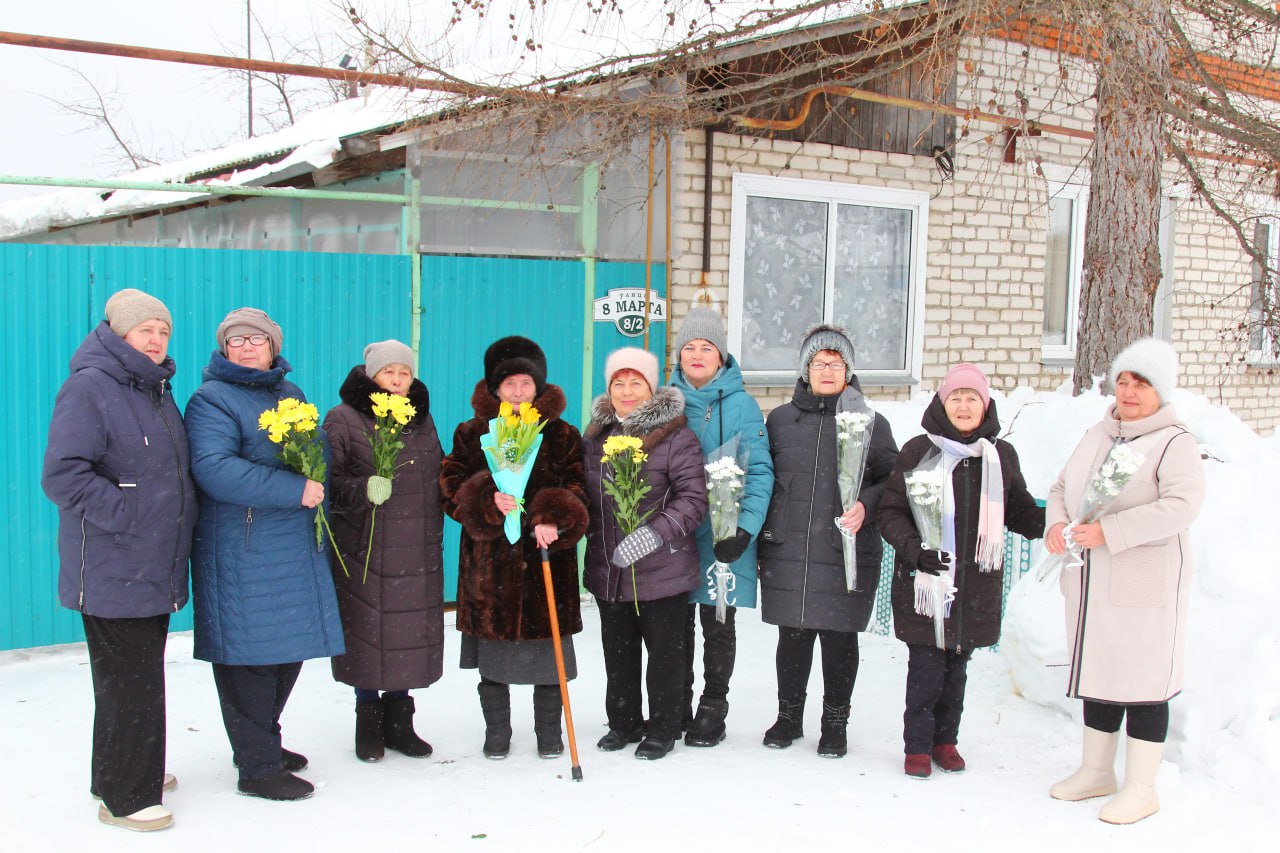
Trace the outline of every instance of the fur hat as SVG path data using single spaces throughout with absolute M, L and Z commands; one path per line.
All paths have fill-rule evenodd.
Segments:
M 545 355 L 539 346 L 530 339 L 520 336 L 510 336 L 501 339 L 490 345 L 484 356 L 485 379 L 488 391 L 496 396 L 499 387 L 505 379 L 513 375 L 524 374 L 529 375 L 535 383 L 537 396 L 541 396 L 545 388 L 547 368 Z
M 846 365 L 845 383 L 851 382 L 853 378 L 855 361 L 853 345 L 843 328 L 827 324 L 820 324 L 807 331 L 802 341 L 800 351 L 800 378 L 807 382 L 809 377 L 809 364 L 817 353 L 824 350 L 839 352 Z
M 658 364 L 656 356 L 652 353 L 644 349 L 633 347 L 626 347 L 614 351 L 607 358 L 605 368 L 605 383 L 606 391 L 615 374 L 620 371 L 629 369 L 638 373 L 646 380 L 652 393 L 658 390 Z
M 412 376 L 416 378 L 415 359 L 412 349 L 398 340 L 390 339 L 384 341 L 372 343 L 366 346 L 363 353 L 366 375 L 371 379 L 387 366 L 393 364 L 402 364 L 408 367 Z
M 938 397 L 944 401 L 954 391 L 961 389 L 972 389 L 983 399 L 984 410 L 990 405 L 990 392 L 987 378 L 980 368 L 971 363 L 958 363 L 948 370 L 938 391 Z
M 162 301 L 137 289 L 128 288 L 117 292 L 108 299 L 105 306 L 105 317 L 113 332 L 122 338 L 136 326 L 148 320 L 159 319 L 168 324 L 171 332 L 173 327 L 171 314 Z
M 242 307 L 229 312 L 215 331 L 218 348 L 225 354 L 227 338 L 241 335 L 246 336 L 258 333 L 266 335 L 271 343 L 273 358 L 280 355 L 283 343 L 283 334 L 281 328 L 262 310 L 250 307 Z
M 1129 345 L 1115 359 L 1111 367 L 1109 378 L 1113 392 L 1118 375 L 1127 372 L 1143 377 L 1156 391 L 1162 405 L 1170 403 L 1172 394 L 1177 385 L 1178 366 L 1178 355 L 1172 346 L 1165 341 L 1154 338 L 1142 338 Z
M 684 346 L 694 340 L 706 340 L 719 351 L 722 364 L 728 359 L 727 338 L 722 320 L 717 311 L 704 307 L 695 307 L 686 316 L 680 326 L 675 339 L 673 351 L 677 359 Z

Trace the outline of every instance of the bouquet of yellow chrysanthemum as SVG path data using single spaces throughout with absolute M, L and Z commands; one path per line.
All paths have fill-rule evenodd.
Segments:
M 286 467 L 310 480 L 324 484 L 327 472 L 322 443 L 318 431 L 319 421 L 316 406 L 292 398 L 283 398 L 275 408 L 266 410 L 259 415 L 259 429 L 267 431 L 269 440 L 281 448 L 279 458 Z M 321 503 L 318 507 L 315 520 L 317 548 L 322 547 L 323 533 L 327 534 L 345 574 L 347 569 L 335 542 Z
M 513 544 L 519 539 L 521 527 L 519 518 L 523 510 L 523 494 L 532 471 L 532 465 L 542 442 L 541 432 L 546 423 L 536 408 L 525 401 L 515 407 L 503 401 L 499 408 L 499 416 L 490 421 L 490 431 L 480 439 L 490 471 L 499 490 L 516 498 L 518 507 L 504 518 L 504 531 L 509 542 Z
M 370 521 L 370 530 L 362 582 L 367 581 L 368 564 L 372 548 L 377 508 L 391 497 L 392 489 L 392 478 L 397 467 L 397 460 L 405 445 L 401 437 L 401 428 L 407 426 L 416 413 L 416 408 L 403 396 L 387 393 L 376 392 L 370 394 L 374 424 L 373 431 L 367 435 L 371 446 L 375 474 L 369 479 L 366 489 L 367 497 L 373 505 Z
M 645 482 L 641 472 L 643 464 L 648 459 L 640 438 L 631 436 L 611 436 L 604 441 L 602 462 L 608 470 L 602 478 L 602 488 L 612 499 L 615 505 L 614 518 L 622 529 L 624 536 L 628 536 L 641 527 L 652 513 L 652 509 L 640 514 L 639 504 L 652 488 Z M 638 614 L 638 590 L 635 577 L 635 563 L 630 566 L 633 584 L 633 596 Z

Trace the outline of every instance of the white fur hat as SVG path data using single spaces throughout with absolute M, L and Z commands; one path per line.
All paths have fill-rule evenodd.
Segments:
M 1111 367 L 1109 378 L 1113 390 L 1119 374 L 1126 372 L 1135 374 L 1146 380 L 1156 390 L 1162 405 L 1170 404 L 1172 393 L 1177 386 L 1178 358 L 1176 351 L 1168 342 L 1154 338 L 1142 338 L 1129 345 L 1115 359 Z

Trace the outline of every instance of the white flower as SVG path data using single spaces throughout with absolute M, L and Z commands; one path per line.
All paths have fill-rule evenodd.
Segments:
M 932 506 L 941 502 L 944 484 L 947 473 L 944 469 L 916 470 L 905 477 L 908 495 L 912 502 L 921 507 Z

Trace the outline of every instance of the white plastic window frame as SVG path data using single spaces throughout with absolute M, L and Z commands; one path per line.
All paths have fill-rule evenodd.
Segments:
M 1280 300 L 1280 277 L 1275 272 L 1280 266 L 1280 207 L 1267 205 L 1258 207 L 1260 220 L 1269 227 L 1268 243 L 1266 250 L 1268 265 L 1273 272 L 1272 287 L 1272 301 Z M 1272 333 L 1263 328 L 1264 349 L 1249 349 L 1247 353 L 1247 364 L 1252 367 L 1268 368 L 1280 366 L 1280 356 L 1276 355 L 1277 343 Z M 1251 305 L 1249 309 L 1250 322 L 1254 321 L 1256 315 Z M 1250 294 L 1251 298 L 1254 281 L 1250 280 Z
M 1083 265 L 1085 242 L 1085 231 L 1089 193 L 1087 175 L 1077 176 L 1077 181 L 1067 182 L 1048 180 L 1047 206 L 1048 200 L 1055 198 L 1072 200 L 1071 243 L 1068 249 L 1069 254 L 1065 340 L 1065 344 L 1048 344 L 1041 342 L 1041 363 L 1047 366 L 1074 366 L 1076 352 L 1076 341 L 1079 319 L 1079 303 L 1083 279 Z M 1043 287 L 1041 293 L 1043 299 L 1046 293 Z
M 752 196 L 828 203 L 828 235 L 832 233 L 838 204 L 850 204 L 908 210 L 912 213 L 913 232 L 911 237 L 905 344 L 906 364 L 904 368 L 893 370 L 856 370 L 862 386 L 914 385 L 919 383 L 920 368 L 923 363 L 923 307 L 927 290 L 927 234 L 929 218 L 929 192 L 739 173 L 734 173 L 732 180 L 728 323 L 728 344 L 731 352 L 740 353 L 742 349 L 747 200 Z M 797 377 L 794 366 L 783 369 L 743 371 L 744 382 L 753 385 L 791 385 Z M 836 252 L 828 250 L 825 270 L 823 322 L 831 322 L 834 298 Z

